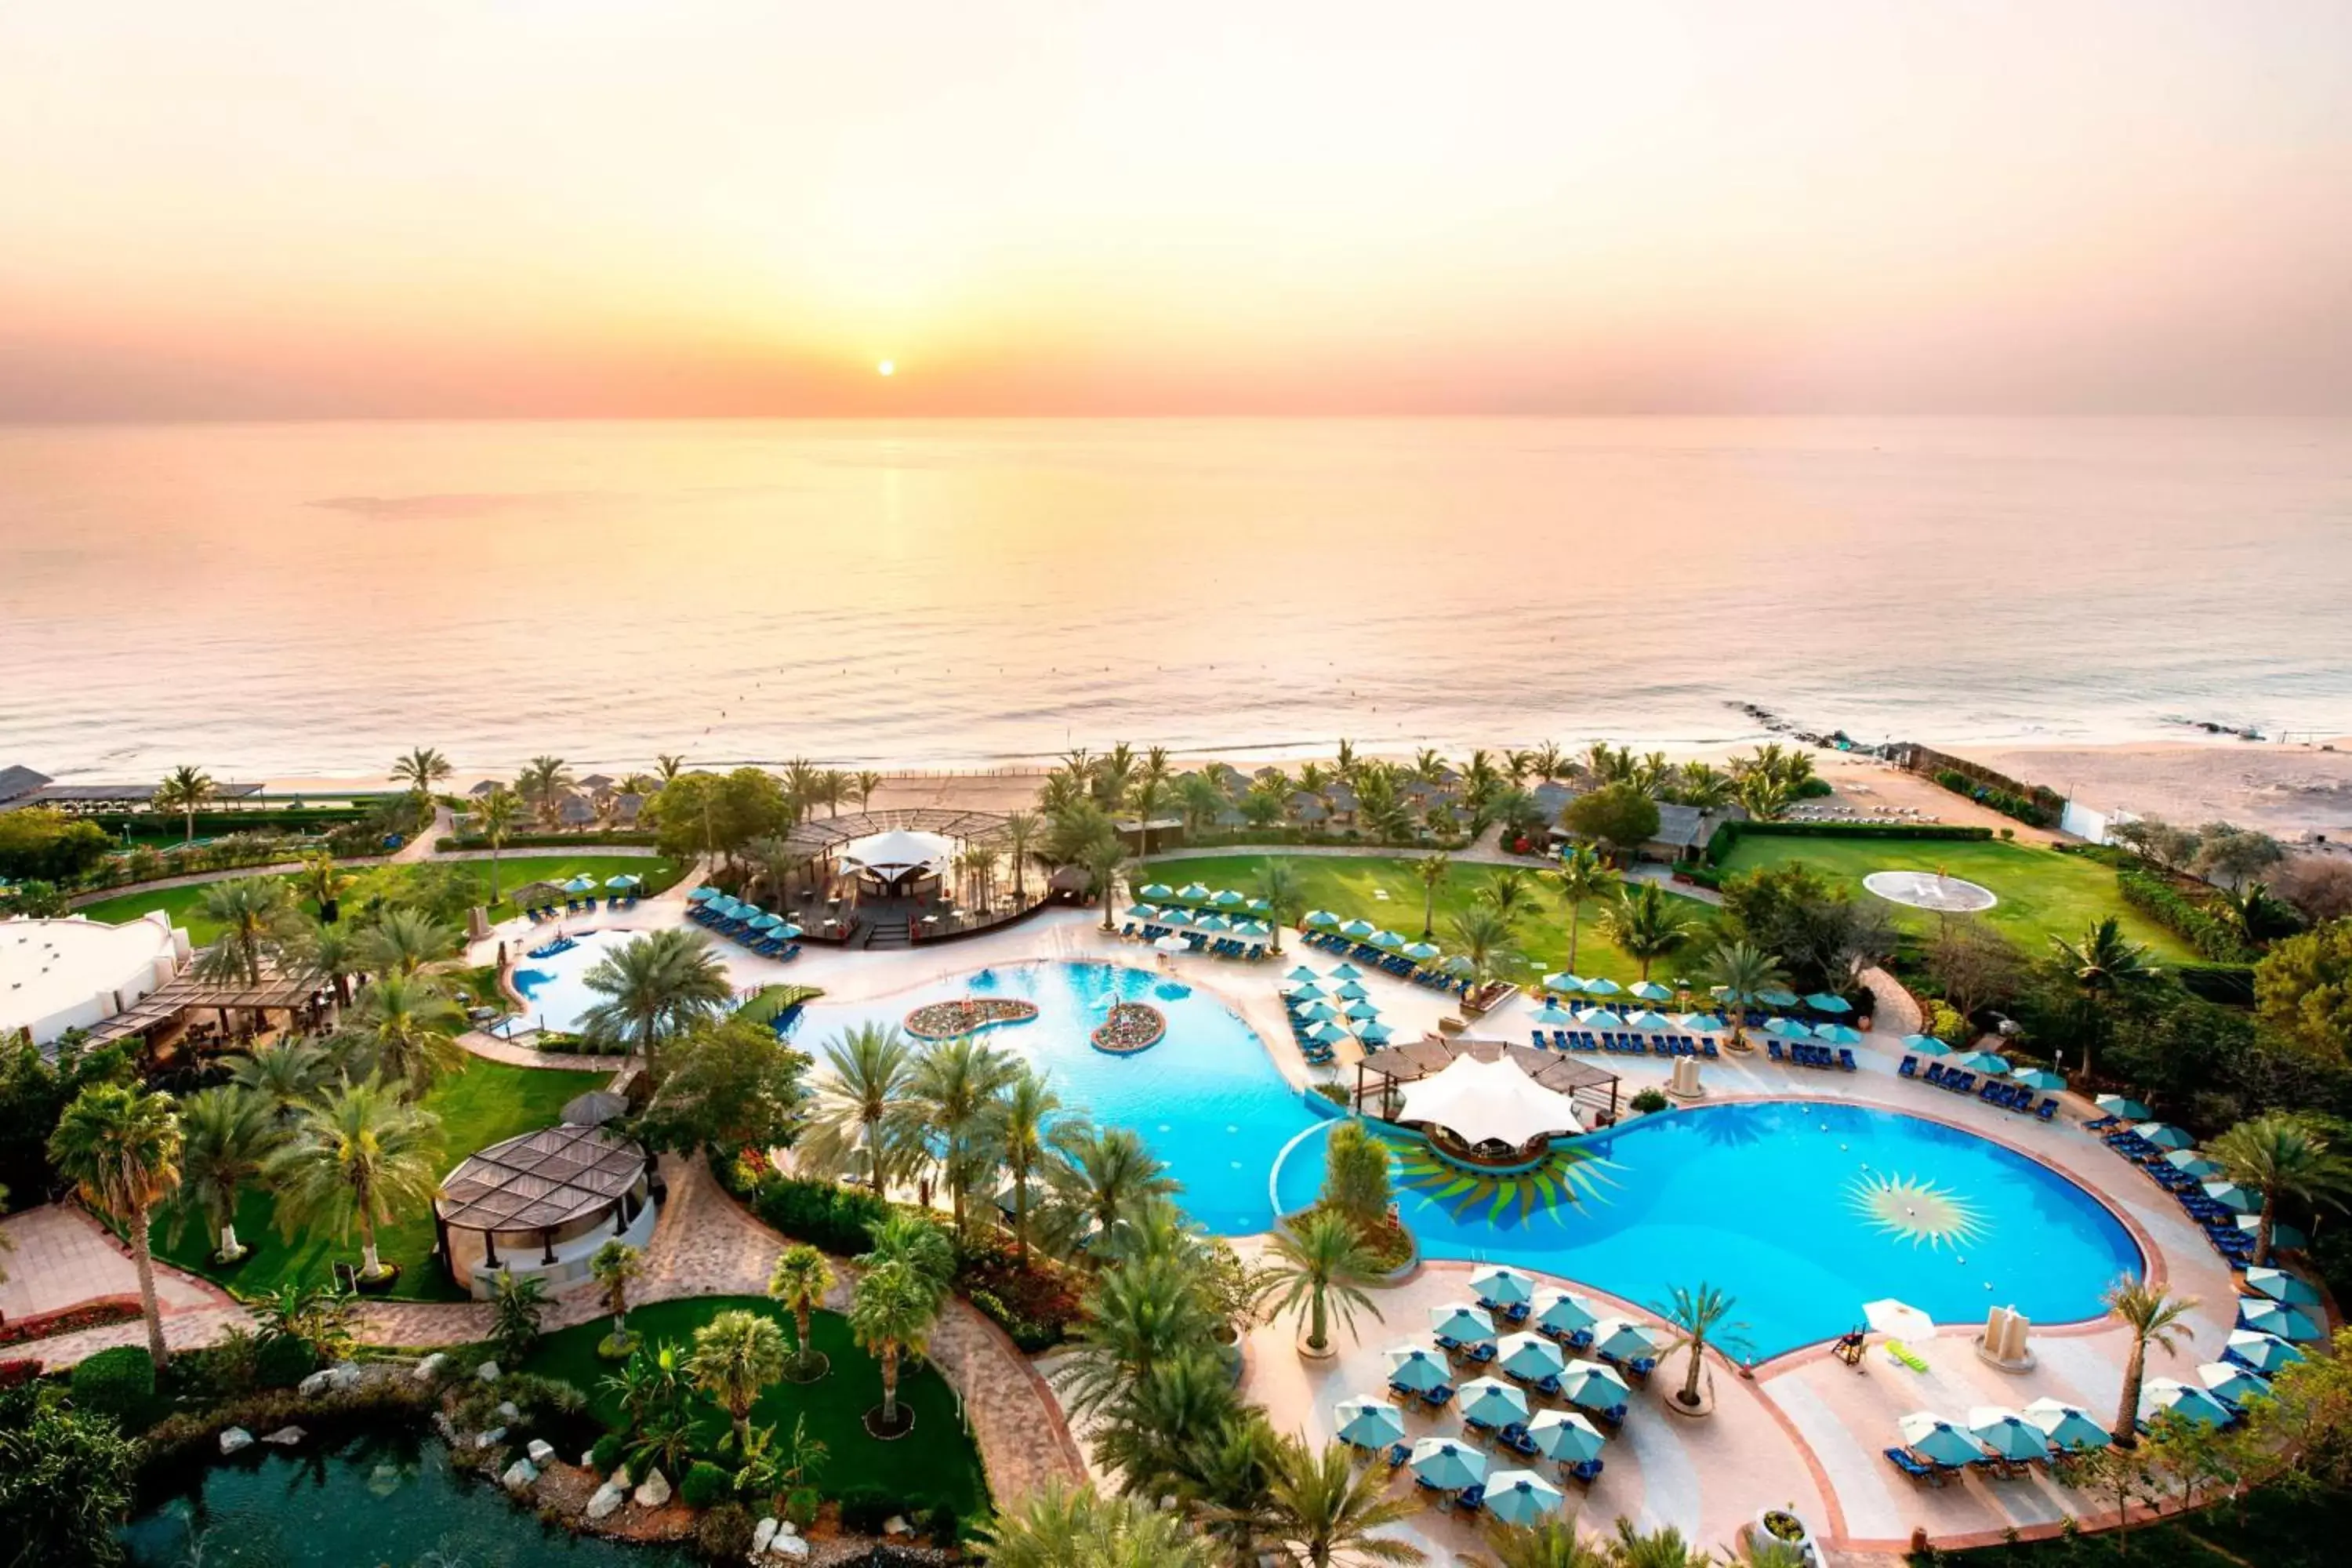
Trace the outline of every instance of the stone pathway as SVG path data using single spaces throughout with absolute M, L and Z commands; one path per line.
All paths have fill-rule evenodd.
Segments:
M 1922 1005 L 1895 976 L 1879 967 L 1863 969 L 1859 977 L 1874 996 L 1873 1022 L 1874 1033 L 1894 1039 L 1919 1031 L 1924 1021 Z
M 457 1037 L 457 1043 L 473 1055 L 512 1066 L 539 1068 L 607 1071 L 616 1076 L 625 1071 L 631 1058 L 611 1056 L 542 1051 L 525 1045 L 514 1043 L 476 1029 Z
M 5 1258 L 9 1279 L 0 1285 L 0 1312 L 12 1321 L 109 1300 L 137 1300 L 136 1269 L 126 1247 L 97 1219 L 77 1206 L 49 1204 L 8 1217 L 0 1226 L 14 1249 Z M 226 1328 L 247 1320 L 242 1309 L 213 1284 L 158 1262 L 153 1269 L 167 1346 L 180 1350 L 213 1342 Z M 0 1352 L 0 1359 L 36 1358 L 51 1371 L 68 1367 L 105 1348 L 147 1342 L 143 1321 L 134 1320 L 33 1342 Z
M 439 837 L 455 834 L 455 815 L 447 805 L 436 804 L 432 821 L 389 857 L 390 863 L 402 864 L 420 863 L 434 858 L 436 845 Z

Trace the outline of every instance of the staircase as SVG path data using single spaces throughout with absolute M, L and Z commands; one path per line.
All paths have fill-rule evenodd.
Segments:
M 905 919 L 880 920 L 866 928 L 863 944 L 867 949 L 908 948 L 912 946 L 909 922 Z

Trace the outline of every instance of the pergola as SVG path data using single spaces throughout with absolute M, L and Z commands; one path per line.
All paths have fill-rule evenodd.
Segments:
M 1000 814 L 928 807 L 914 807 L 808 818 L 795 825 L 784 837 L 788 847 L 804 859 L 830 858 L 851 842 L 898 831 L 932 834 L 970 843 L 993 846 L 1003 843 L 1006 817 Z
M 186 971 L 91 1031 L 88 1044 L 99 1047 L 142 1035 L 160 1025 L 181 1022 L 189 1012 L 210 1009 L 218 1012 L 225 1034 L 229 1012 L 262 1013 L 275 1009 L 299 1014 L 311 1006 L 320 984 L 316 977 L 289 974 L 265 964 L 258 981 L 206 981 Z
M 1354 1103 L 1359 1110 L 1365 1107 L 1368 1088 L 1377 1101 L 1385 1100 L 1393 1089 L 1440 1074 L 1458 1058 L 1468 1057 L 1486 1063 L 1508 1059 L 1538 1086 L 1569 1096 L 1588 1128 L 1610 1124 L 1618 1119 L 1618 1077 L 1593 1064 L 1497 1038 L 1466 1036 L 1446 1037 L 1432 1036 L 1371 1052 L 1359 1061 Z M 1368 1076 L 1381 1079 L 1376 1089 L 1367 1084 Z
M 610 1215 L 613 1236 L 625 1235 L 642 1212 L 651 1161 L 642 1145 L 599 1127 L 566 1123 L 503 1141 L 469 1156 L 445 1180 L 435 1205 L 443 1256 L 466 1284 L 449 1234 L 453 1229 L 478 1233 L 484 1241 L 479 1264 L 486 1268 L 499 1268 L 499 1236 L 535 1239 L 541 1247 L 540 1268 L 558 1265 L 557 1244 L 586 1235 Z

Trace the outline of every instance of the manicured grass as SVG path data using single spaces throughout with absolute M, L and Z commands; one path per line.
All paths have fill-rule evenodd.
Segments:
M 1879 870 L 1939 871 L 1985 886 L 2000 901 L 1983 917 L 2035 958 L 2049 953 L 2052 935 L 2078 941 L 2087 928 L 2110 913 L 2117 917 L 2126 934 L 2168 962 L 2195 961 L 2196 954 L 2179 939 L 2123 903 L 2113 869 L 2094 860 L 2041 847 L 1995 840 L 1982 842 L 1785 837 L 1744 836 L 1722 868 L 1728 873 L 1799 861 L 1849 886 L 1858 897 L 1873 897 L 1862 888 L 1863 877 Z M 1933 931 L 1938 919 L 1933 913 L 1889 904 L 1901 926 L 1915 931 Z
M 497 882 L 502 892 L 532 881 L 562 882 L 583 873 L 602 881 L 615 875 L 633 874 L 646 879 L 644 896 L 659 892 L 677 880 L 680 869 L 667 859 L 590 853 L 575 855 L 527 852 L 500 857 Z M 218 935 L 218 928 L 198 913 L 207 885 L 197 885 L 129 892 L 88 905 L 80 911 L 94 920 L 119 923 L 157 910 L 165 910 L 197 946 L 207 944 Z M 353 884 L 342 900 L 344 910 L 356 911 L 373 896 L 387 895 L 417 868 L 404 865 L 357 868 L 352 870 Z M 487 896 L 490 867 L 487 861 L 427 863 L 452 866 L 474 879 L 481 896 Z M 492 921 L 511 918 L 520 911 L 504 897 L 488 910 Z
M 810 1436 L 825 1443 L 830 1455 L 813 1483 L 828 1497 L 864 1486 L 917 1504 L 947 1503 L 967 1517 L 983 1509 L 989 1498 L 976 1447 L 960 1419 L 957 1394 L 940 1373 L 926 1364 L 901 1363 L 899 1400 L 916 1415 L 912 1430 L 896 1441 L 880 1441 L 866 1434 L 861 1418 L 881 1403 L 880 1365 L 856 1346 L 843 1316 L 821 1310 L 812 1318 L 812 1338 L 831 1363 L 826 1376 L 812 1384 L 778 1383 L 763 1393 L 751 1414 L 753 1426 L 773 1425 L 786 1437 L 803 1415 Z M 610 1318 L 601 1318 L 547 1336 L 520 1370 L 567 1381 L 589 1394 L 594 1415 L 614 1427 L 623 1420 L 616 1396 L 602 1384 L 617 1368 L 595 1355 L 595 1345 L 610 1330 Z M 794 1332 L 789 1312 L 765 1298 L 711 1297 L 658 1302 L 628 1312 L 628 1327 L 650 1343 L 672 1342 L 689 1347 L 693 1331 L 723 1311 L 741 1308 L 780 1321 L 789 1341 Z M 723 1415 L 712 1409 L 700 1427 L 712 1452 L 728 1427 Z
M 487 1144 L 557 1122 L 564 1102 L 607 1081 L 604 1073 L 530 1068 L 469 1058 L 465 1071 L 443 1077 L 422 1103 L 442 1120 L 443 1172 Z M 158 1257 L 249 1294 L 271 1290 L 286 1283 L 323 1284 L 331 1280 L 333 1262 L 358 1260 L 357 1232 L 340 1240 L 328 1231 L 299 1234 L 289 1241 L 276 1230 L 274 1198 L 258 1189 L 247 1191 L 239 1205 L 236 1226 L 239 1239 L 254 1252 L 236 1268 L 219 1268 L 209 1261 L 216 1241 L 199 1215 L 190 1215 L 175 1244 L 170 1238 L 170 1215 L 159 1215 L 151 1234 Z M 423 1210 L 377 1232 L 380 1257 L 403 1269 L 393 1295 L 409 1299 L 460 1300 L 464 1297 L 430 1256 L 436 1237 L 432 1215 Z
M 1422 934 L 1424 889 L 1412 857 L 1286 857 L 1300 889 L 1304 910 L 1323 909 L 1349 919 L 1360 918 L 1416 941 Z M 1539 880 L 1539 900 L 1517 928 L 1518 960 L 1498 965 L 1503 978 L 1522 980 L 1569 966 L 1567 907 Z M 1268 857 L 1258 853 L 1151 862 L 1131 877 L 1135 888 L 1158 880 L 1176 889 L 1195 881 L 1212 889 L 1250 892 Z M 1462 912 L 1506 867 L 1456 861 L 1435 895 L 1433 942 L 1452 952 L 1450 917 Z M 1630 983 L 1640 977 L 1640 966 L 1614 948 L 1598 930 L 1599 905 L 1588 902 L 1580 911 L 1575 972 Z M 1691 939 L 1677 956 L 1653 963 L 1654 978 L 1670 979 L 1711 947 L 1715 911 L 1696 900 L 1684 900 L 1692 921 Z M 1285 939 L 1286 955 L 1297 945 L 1295 931 Z

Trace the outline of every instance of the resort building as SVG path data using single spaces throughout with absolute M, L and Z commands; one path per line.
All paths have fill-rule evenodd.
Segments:
M 0 922 L 0 1040 L 26 1031 L 37 1045 L 47 1047 L 69 1030 L 92 1030 L 130 1010 L 173 982 L 191 955 L 189 938 L 159 911 L 118 926 L 75 917 L 58 919 L 12 919 Z

